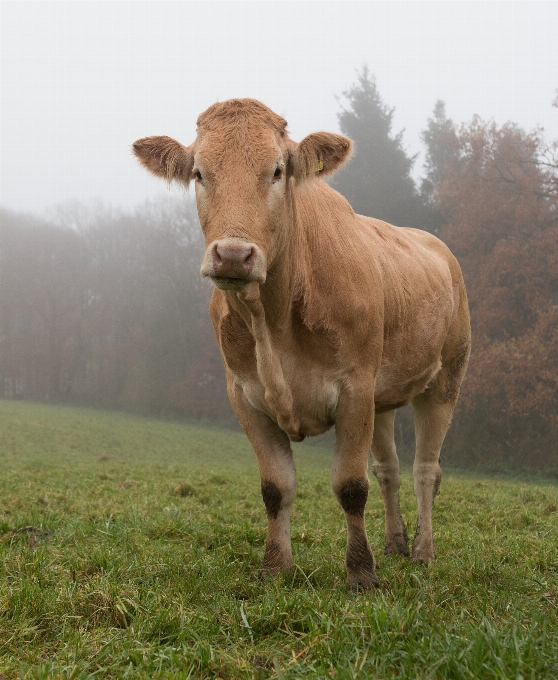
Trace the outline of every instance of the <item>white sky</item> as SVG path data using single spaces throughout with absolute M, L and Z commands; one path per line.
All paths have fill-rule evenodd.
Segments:
M 550 107 L 558 85 L 558 2 L 305 2 L 265 1 L 253 2 L 1 2 L 1 204 L 11 208 L 37 211 L 72 198 L 87 200 L 96 196 L 114 205 L 132 205 L 168 189 L 137 166 L 130 152 L 130 144 L 139 137 L 165 133 L 188 145 L 194 138 L 196 116 L 217 100 L 239 97 L 256 97 L 287 118 L 292 137 L 297 140 L 316 129 L 337 130 L 337 97 L 355 82 L 355 69 L 367 63 L 377 79 L 380 92 L 387 105 L 396 107 L 394 133 L 405 127 L 404 141 L 411 154 L 421 150 L 420 134 L 438 98 L 445 100 L 448 114 L 457 122 L 470 120 L 474 113 L 501 123 L 511 119 L 527 129 L 542 124 L 551 138 L 558 138 L 558 109 Z M 420 158 L 415 173 L 422 172 Z

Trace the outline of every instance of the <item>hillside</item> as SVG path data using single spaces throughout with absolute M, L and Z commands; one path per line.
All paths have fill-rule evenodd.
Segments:
M 295 573 L 272 582 L 258 575 L 265 536 L 265 517 L 254 456 L 243 434 L 106 412 L 2 401 L 0 409 L 0 671 L 6 678 L 97 677 L 250 678 L 254 677 L 503 678 L 549 678 L 557 676 L 558 642 L 558 488 L 554 485 L 446 473 L 435 507 L 434 526 L 439 560 L 431 566 L 417 566 L 400 557 L 383 557 L 383 508 L 373 479 L 367 513 L 368 534 L 379 564 L 380 590 L 365 594 L 348 596 L 344 588 L 345 523 L 328 484 L 331 452 L 302 444 L 296 447 L 299 482 L 292 527 Z M 402 509 L 412 536 L 416 516 L 412 477 L 405 471 L 402 483 Z

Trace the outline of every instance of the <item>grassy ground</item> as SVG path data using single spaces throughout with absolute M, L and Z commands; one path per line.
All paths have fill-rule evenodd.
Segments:
M 0 402 L 0 677 L 59 678 L 113 677 L 240 678 L 553 678 L 558 676 L 558 487 L 446 473 L 434 512 L 438 559 L 432 566 L 417 566 L 400 557 L 383 557 L 383 512 L 377 489 L 373 484 L 367 512 L 370 539 L 378 560 L 381 589 L 365 595 L 348 595 L 344 588 L 345 531 L 342 515 L 329 488 L 329 454 L 315 447 L 297 446 L 299 486 L 293 521 L 294 574 L 271 582 L 258 576 L 265 534 L 265 517 L 253 455 L 242 434 L 84 410 Z M 405 473 L 402 485 L 402 505 L 411 535 L 414 531 L 415 509 L 411 475 Z

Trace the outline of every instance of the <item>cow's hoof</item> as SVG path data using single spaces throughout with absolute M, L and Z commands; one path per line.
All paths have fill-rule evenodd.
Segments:
M 436 559 L 434 547 L 423 548 L 419 547 L 415 548 L 414 546 L 412 553 L 411 560 L 414 563 L 420 563 L 427 564 L 432 562 Z
M 289 567 L 277 569 L 269 569 L 268 567 L 262 566 L 260 573 L 261 578 L 265 580 L 270 579 L 276 579 L 282 574 L 288 575 L 293 572 L 294 567 Z
M 294 566 L 291 562 L 290 564 L 286 563 L 279 566 L 275 565 L 271 567 L 264 562 L 260 571 L 263 578 L 268 577 L 275 578 L 282 574 L 288 574 L 292 573 L 294 569 Z
M 406 557 L 410 557 L 410 551 L 407 537 L 402 534 L 396 534 L 386 541 L 384 553 L 386 556 L 391 555 L 401 555 Z
M 278 542 L 272 540 L 267 543 L 264 556 L 261 570 L 263 574 L 277 576 L 281 573 L 289 573 L 294 567 L 291 552 L 282 547 Z
M 377 588 L 381 585 L 375 573 L 371 574 L 361 575 L 353 577 L 349 576 L 347 578 L 346 586 L 348 592 L 356 593 L 361 592 L 368 592 L 373 588 Z
M 272 579 L 276 578 L 281 574 L 280 570 L 273 569 L 273 570 L 265 566 L 262 566 L 260 570 L 260 576 L 264 579 Z
M 435 556 L 424 556 L 412 555 L 411 559 L 412 563 L 417 564 L 429 564 L 435 561 Z

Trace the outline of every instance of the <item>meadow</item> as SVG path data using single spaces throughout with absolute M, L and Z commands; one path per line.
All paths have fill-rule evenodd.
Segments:
M 294 573 L 275 580 L 259 577 L 266 523 L 254 455 L 243 433 L 83 409 L 0 401 L 0 679 L 15 678 L 384 678 L 558 678 L 558 486 L 550 481 L 510 479 L 446 471 L 433 515 L 438 558 L 434 565 L 415 565 L 405 558 L 383 556 L 383 508 L 374 479 L 367 508 L 367 529 L 377 560 L 381 588 L 363 595 L 345 592 L 344 553 L 346 537 L 343 516 L 329 487 L 330 450 L 297 444 L 298 493 L 293 512 Z M 411 472 L 403 470 L 401 499 L 404 516 L 413 536 L 416 513 Z

